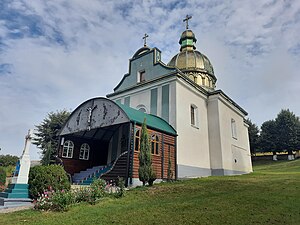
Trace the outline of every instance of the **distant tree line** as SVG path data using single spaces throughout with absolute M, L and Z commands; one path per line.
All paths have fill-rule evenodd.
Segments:
M 276 118 L 272 120 L 265 121 L 259 129 L 257 125 L 253 123 L 250 119 L 247 119 L 247 123 L 250 125 L 248 129 L 249 133 L 250 146 L 251 154 L 255 154 L 257 152 L 272 152 L 276 155 L 276 152 L 288 152 L 288 154 L 292 154 L 292 151 L 300 150 L 300 122 L 299 117 L 292 112 L 288 109 L 282 109 L 278 114 Z
M 15 166 L 17 162 L 19 159 L 19 157 L 7 154 L 8 155 L 0 155 L 0 166 L 5 166 L 3 167 L 11 166 Z

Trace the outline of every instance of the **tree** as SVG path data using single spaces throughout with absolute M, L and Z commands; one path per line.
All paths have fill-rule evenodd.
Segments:
M 276 137 L 277 139 L 276 130 L 276 124 L 274 120 L 268 120 L 270 121 L 266 121 L 262 124 L 261 129 L 259 140 L 259 147 L 262 152 L 267 151 L 272 151 L 275 155 L 276 151 Z
M 252 155 L 256 153 L 258 149 L 259 145 L 259 129 L 257 125 L 253 123 L 252 122 L 250 119 L 247 119 L 246 122 L 249 126 L 248 130 L 250 146 L 250 150 Z
M 155 174 L 152 167 L 151 147 L 149 140 L 147 128 L 146 123 L 146 119 L 144 119 L 144 121 L 142 125 L 142 129 L 141 133 L 140 144 L 139 164 L 139 180 L 142 181 L 144 187 L 147 181 L 150 185 L 152 185 L 154 180 L 155 180 Z
M 15 166 L 17 162 L 19 159 L 19 157 L 15 156 L 13 156 L 8 154 L 6 155 L 0 155 L 0 165 L 7 167 L 8 166 Z
M 270 120 L 263 123 L 261 127 L 261 131 L 259 141 L 260 146 L 261 150 L 265 150 L 273 151 L 274 154 L 279 151 L 286 151 L 291 155 L 293 150 L 300 149 L 300 122 L 299 118 L 292 112 L 287 109 L 282 109 L 277 116 L 275 120 Z
M 61 110 L 61 111 L 52 112 L 48 113 L 47 117 L 38 125 L 36 125 L 37 131 L 34 138 L 33 139 L 33 144 L 37 145 L 37 147 L 41 149 L 41 156 L 42 154 L 41 160 L 43 165 L 47 165 L 52 161 L 50 160 L 54 160 L 57 151 L 58 145 L 58 133 L 61 129 L 63 125 L 66 121 L 70 114 L 71 113 L 65 110 Z
M 292 112 L 288 110 L 290 109 L 282 109 L 275 119 L 276 124 L 276 128 L 277 138 L 275 144 L 276 142 L 276 147 L 278 151 L 286 151 L 291 155 L 293 150 L 295 150 L 300 149 L 300 122 L 299 117 L 298 117 Z

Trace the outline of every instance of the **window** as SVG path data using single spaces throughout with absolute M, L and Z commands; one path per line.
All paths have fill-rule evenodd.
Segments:
M 140 129 L 138 129 L 137 131 L 136 129 L 135 136 L 135 151 L 139 151 L 140 145 Z
M 141 104 L 140 104 L 135 108 L 138 110 L 142 112 L 147 113 L 147 109 L 145 105 Z
M 65 142 L 63 146 L 63 152 L 62 157 L 67 158 L 72 158 L 73 156 L 74 143 L 71 141 L 69 140 Z
M 158 135 L 155 134 L 151 136 L 151 153 L 157 155 L 159 154 L 159 140 Z
M 190 109 L 191 111 L 190 110 L 191 116 L 191 125 L 195 125 L 195 108 L 192 104 Z
M 86 143 L 85 143 L 81 145 L 79 159 L 88 160 L 89 158 L 89 154 L 90 148 L 88 144 Z
M 144 113 L 146 113 L 146 109 L 142 107 L 138 109 L 140 111 Z
M 232 137 L 236 139 L 237 139 L 237 136 L 236 123 L 234 119 L 231 119 L 231 125 Z
M 194 128 L 198 128 L 199 124 L 198 117 L 198 110 L 197 106 L 196 106 L 193 104 L 191 104 L 190 107 L 190 118 L 191 126 L 196 127 Z
M 139 74 L 139 82 L 144 82 L 146 80 L 145 77 L 145 71 L 140 71 Z
M 205 85 L 205 77 L 203 75 L 202 80 L 202 85 Z

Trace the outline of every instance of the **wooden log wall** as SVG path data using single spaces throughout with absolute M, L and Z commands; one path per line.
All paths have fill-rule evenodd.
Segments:
M 152 165 L 157 177 L 157 179 L 167 179 L 168 174 L 168 170 L 169 158 L 171 161 L 171 165 L 172 179 L 176 178 L 175 170 L 176 166 L 176 137 L 153 130 L 149 129 L 148 128 L 148 132 L 150 139 L 152 134 L 157 134 L 159 138 L 159 150 L 158 155 L 154 154 L 152 154 Z M 137 178 L 139 177 L 138 173 L 139 165 L 139 153 L 138 151 L 134 151 L 133 162 L 133 171 L 132 176 L 133 178 Z M 141 129 L 141 127 L 136 125 L 136 129 Z

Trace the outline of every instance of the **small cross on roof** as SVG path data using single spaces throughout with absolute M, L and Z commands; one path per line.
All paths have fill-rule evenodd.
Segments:
M 143 36 L 144 42 L 144 47 L 148 46 L 147 45 L 146 42 L 146 38 L 149 37 L 148 34 L 145 33 L 144 38 Z

